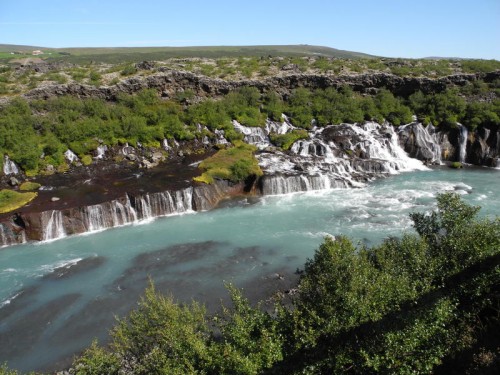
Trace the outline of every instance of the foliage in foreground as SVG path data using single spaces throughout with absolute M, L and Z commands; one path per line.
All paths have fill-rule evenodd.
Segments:
M 477 219 L 478 208 L 462 202 L 457 195 L 447 193 L 438 197 L 437 211 L 431 214 L 412 213 L 416 235 L 408 234 L 399 239 L 393 238 L 374 248 L 357 247 L 346 237 L 327 238 L 306 265 L 292 308 L 276 304 L 273 313 L 265 312 L 260 306 L 252 307 L 237 289 L 229 287 L 232 304 L 230 308 L 224 307 L 219 315 L 210 320 L 200 304 L 181 305 L 155 291 L 153 285 L 148 289 L 138 308 L 111 330 L 112 342 L 109 348 L 100 347 L 96 342 L 80 357 L 76 359 L 71 372 L 75 374 L 252 374 L 321 374 L 325 373 L 384 374 L 411 374 L 450 373 L 457 358 L 470 358 L 466 368 L 457 369 L 462 373 L 487 373 L 500 364 L 498 336 L 492 343 L 482 339 L 500 328 L 500 219 Z

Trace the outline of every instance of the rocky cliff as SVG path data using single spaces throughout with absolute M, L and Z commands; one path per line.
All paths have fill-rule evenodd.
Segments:
M 199 97 L 217 97 L 244 86 L 256 87 L 261 91 L 271 89 L 284 96 L 289 95 L 293 89 L 300 87 L 315 89 L 320 88 L 350 86 L 356 91 L 369 93 L 381 88 L 387 88 L 396 95 L 407 96 L 419 90 L 425 93 L 442 91 L 449 87 L 462 86 L 480 79 L 488 83 L 500 78 L 500 71 L 488 73 L 464 74 L 458 74 L 434 79 L 425 77 L 402 77 L 386 73 L 335 75 L 295 74 L 278 77 L 270 77 L 259 80 L 227 80 L 211 78 L 184 71 L 164 70 L 166 71 L 143 77 L 133 77 L 112 86 L 95 87 L 90 85 L 70 84 L 50 85 L 35 89 L 23 96 L 28 99 L 46 99 L 50 97 L 69 94 L 80 97 L 96 97 L 108 100 L 115 100 L 118 93 L 131 93 L 150 88 L 157 90 L 165 97 L 172 97 L 175 93 L 190 89 Z
M 446 161 L 456 161 L 476 165 L 481 165 L 495 168 L 500 166 L 500 131 L 486 128 L 481 128 L 473 132 L 469 132 L 466 127 L 460 124 L 456 124 L 456 126 L 443 129 L 438 129 L 430 125 L 426 127 L 419 123 L 415 123 L 401 126 L 397 129 L 402 147 L 412 157 L 430 163 L 440 163 Z
M 235 184 L 225 181 L 217 181 L 210 185 L 203 184 L 178 190 L 136 195 L 126 194 L 113 200 L 88 206 L 82 205 L 72 207 L 36 212 L 28 211 L 19 213 L 0 221 L 0 247 L 30 241 L 46 241 L 65 237 L 71 235 L 101 230 L 134 223 L 159 217 L 212 209 L 218 204 L 220 200 L 228 196 L 242 194 L 244 190 L 244 183 Z

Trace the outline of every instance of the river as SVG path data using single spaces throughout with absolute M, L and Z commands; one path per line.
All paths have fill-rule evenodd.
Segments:
M 151 277 L 158 289 L 182 301 L 194 299 L 204 302 L 210 311 L 216 311 L 226 293 L 222 282 L 229 281 L 242 288 L 251 299 L 266 297 L 274 290 L 291 288 L 297 280 L 295 273 L 314 252 L 325 236 L 343 234 L 368 245 L 378 244 L 387 236 L 398 236 L 412 228 L 407 214 L 413 211 L 429 211 L 434 207 L 436 194 L 446 191 L 457 191 L 469 203 L 482 206 L 481 215 L 500 215 L 500 195 L 498 189 L 500 170 L 481 168 L 454 170 L 440 167 L 429 171 L 408 172 L 372 182 L 361 188 L 320 191 L 226 201 L 220 207 L 212 211 L 160 218 L 153 221 L 37 244 L 26 244 L 0 249 L 0 363 L 7 361 L 10 367 L 23 371 L 61 369 L 68 365 L 71 357 L 90 344 L 94 336 L 104 341 L 117 316 L 123 316 L 135 305 Z

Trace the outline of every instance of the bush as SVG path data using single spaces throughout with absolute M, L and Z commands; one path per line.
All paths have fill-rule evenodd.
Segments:
M 253 153 L 256 149 L 255 147 L 241 142 L 235 142 L 235 147 L 218 151 L 216 154 L 204 160 L 200 163 L 199 168 L 206 171 L 201 176 L 194 178 L 195 181 L 207 183 L 212 183 L 215 178 L 226 179 L 235 182 L 241 181 L 252 175 L 259 176 L 263 174 Z
M 291 132 L 284 134 L 270 134 L 270 138 L 271 142 L 277 146 L 282 148 L 284 150 L 289 150 L 292 145 L 297 141 L 301 139 L 308 139 L 309 135 L 307 131 L 302 129 L 294 130 Z
M 123 76 L 127 76 L 135 74 L 137 72 L 137 68 L 135 66 L 130 64 L 131 65 L 128 65 L 119 73 Z
M 89 155 L 84 155 L 81 157 L 81 161 L 83 165 L 87 166 L 91 164 L 92 164 L 92 157 Z
M 29 191 L 38 190 L 41 186 L 41 184 L 34 182 L 28 181 L 24 181 L 19 187 L 20 190 L 23 191 Z

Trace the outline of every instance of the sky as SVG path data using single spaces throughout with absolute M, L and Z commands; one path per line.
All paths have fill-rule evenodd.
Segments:
M 136 0 L 0 0 L 0 44 L 16 44 L 58 48 L 63 47 L 181 46 L 304 44 L 319 45 L 382 56 L 415 58 L 436 56 L 493 59 L 500 60 L 500 0 L 304 0 L 264 0 L 229 1 L 225 0 Z

